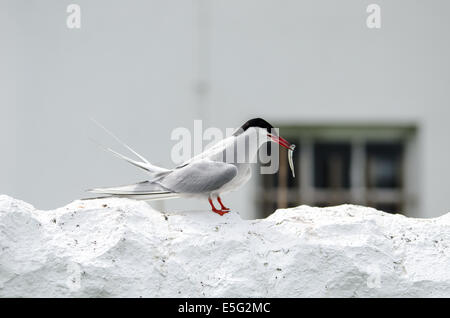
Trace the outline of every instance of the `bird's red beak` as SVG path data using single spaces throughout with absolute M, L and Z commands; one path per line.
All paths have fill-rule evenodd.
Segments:
M 284 147 L 287 149 L 291 149 L 291 145 L 288 141 L 283 138 L 282 137 L 278 136 L 268 133 L 268 137 L 270 138 L 275 142 Z

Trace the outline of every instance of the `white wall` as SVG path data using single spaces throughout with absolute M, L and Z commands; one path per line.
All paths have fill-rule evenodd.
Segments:
M 98 119 L 155 163 L 170 166 L 170 131 L 177 126 L 192 127 L 194 118 L 203 118 L 207 124 L 225 128 L 237 126 L 249 118 L 259 116 L 278 123 L 314 122 L 351 123 L 372 122 L 376 123 L 401 122 L 416 123 L 419 127 L 419 155 L 422 216 L 437 216 L 449 211 L 447 195 L 450 177 L 448 137 L 450 61 L 449 22 L 446 16 L 450 5 L 447 1 L 303 1 L 247 0 L 205 1 L 163 0 L 145 1 L 49 1 L 21 1 L 5 0 L 0 3 L 0 83 L 2 90 L 0 97 L 0 143 L 2 150 L 0 161 L 0 191 L 26 200 L 41 208 L 55 207 L 85 194 L 81 190 L 94 186 L 122 184 L 142 180 L 145 175 L 99 150 L 88 140 L 88 136 L 113 144 L 88 121 L 89 116 Z M 226 203 L 239 211 L 251 211 L 254 207 L 252 196 L 255 188 L 248 184 L 244 190 L 225 197 Z M 370 31 L 365 25 L 365 7 L 372 2 L 380 3 L 382 10 L 382 29 Z M 70 3 L 79 3 L 82 9 L 82 30 L 67 30 L 65 7 Z M 188 201 L 166 202 L 168 208 L 208 208 L 207 202 Z M 199 82 L 206 82 L 210 90 L 198 95 Z

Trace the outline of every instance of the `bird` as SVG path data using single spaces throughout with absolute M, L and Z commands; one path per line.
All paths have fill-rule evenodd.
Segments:
M 146 171 L 151 176 L 148 180 L 128 185 L 114 187 L 94 188 L 87 191 L 105 196 L 99 198 L 112 197 L 122 197 L 147 201 L 177 198 L 198 198 L 207 199 L 211 207 L 211 211 L 222 216 L 231 211 L 222 201 L 221 195 L 239 188 L 251 179 L 251 169 L 250 160 L 246 160 L 248 154 L 248 158 L 254 158 L 262 146 L 269 142 L 274 142 L 289 150 L 289 161 L 293 176 L 295 176 L 292 161 L 292 152 L 296 147 L 277 134 L 273 126 L 262 118 L 254 118 L 247 121 L 230 136 L 219 141 L 208 149 L 186 161 L 172 169 L 163 168 L 152 164 L 145 158 L 124 143 L 104 127 L 99 125 L 104 129 L 126 148 L 141 160 L 137 161 L 108 148 L 104 149 L 131 164 Z M 245 144 L 245 151 L 233 151 L 239 143 Z M 230 153 L 234 154 L 232 160 L 226 156 Z M 215 208 L 214 199 L 219 204 L 220 208 Z

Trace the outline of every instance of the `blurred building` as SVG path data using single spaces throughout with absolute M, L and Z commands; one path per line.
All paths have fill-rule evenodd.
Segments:
M 418 217 L 439 216 L 449 211 L 450 149 L 448 145 L 450 110 L 450 20 L 446 17 L 450 3 L 443 0 L 429 2 L 404 0 L 393 1 L 235 0 L 107 1 L 5 0 L 0 2 L 0 87 L 0 150 L 0 192 L 25 200 L 40 208 L 53 208 L 85 196 L 86 188 L 131 183 L 145 179 L 145 174 L 102 152 L 89 141 L 90 137 L 116 148 L 90 121 L 90 117 L 96 118 L 155 164 L 171 167 L 170 152 L 175 142 L 169 139 L 175 127 L 192 128 L 194 119 L 204 119 L 204 127 L 238 127 L 249 118 L 262 117 L 280 128 L 280 134 L 298 144 L 296 161 L 298 177 L 292 180 L 283 160 L 280 173 L 272 176 L 255 175 L 242 190 L 224 196 L 224 202 L 246 218 L 262 217 L 276 208 L 300 204 L 329 205 L 351 202 Z M 192 200 L 173 200 L 153 205 L 163 209 L 209 209 L 209 203 Z M 66 25 L 66 6 L 75 2 L 81 6 L 81 29 L 69 30 Z M 375 2 L 381 6 L 381 29 L 368 29 L 366 6 Z
M 297 178 L 292 177 L 287 161 L 286 151 L 282 151 L 280 158 L 280 172 L 275 175 L 261 175 L 260 200 L 262 204 L 261 211 L 269 215 L 274 209 L 303 204 L 318 206 L 329 206 L 349 203 L 370 206 L 387 212 L 398 213 L 405 211 L 415 214 L 417 211 L 420 194 L 414 184 L 418 182 L 417 163 L 416 127 L 399 125 L 383 126 L 367 125 L 363 126 L 349 125 L 332 126 L 301 125 L 280 127 L 284 136 L 297 145 L 294 162 Z

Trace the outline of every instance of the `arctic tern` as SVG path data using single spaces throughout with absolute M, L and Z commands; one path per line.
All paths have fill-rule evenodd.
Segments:
M 261 118 L 254 118 L 245 123 L 230 136 L 220 141 L 210 148 L 172 169 L 168 169 L 156 166 L 140 155 L 113 135 L 124 146 L 140 159 L 141 161 L 131 159 L 111 149 L 106 149 L 122 159 L 146 171 L 150 176 L 149 180 L 129 185 L 104 188 L 95 188 L 87 191 L 94 193 L 106 195 L 105 197 L 123 197 L 144 200 L 158 200 L 185 197 L 207 198 L 213 212 L 222 215 L 229 212 L 229 208 L 225 207 L 221 199 L 221 195 L 230 191 L 235 190 L 247 182 L 251 176 L 251 170 L 249 160 L 245 160 L 247 154 L 252 157 L 256 156 L 259 148 L 268 142 L 275 142 L 288 150 L 289 164 L 295 178 L 292 157 L 295 146 L 276 134 L 273 126 Z M 234 160 L 227 160 L 226 153 L 233 153 L 237 143 L 245 142 L 245 151 L 237 152 Z M 212 200 L 217 200 L 221 209 L 215 207 Z

